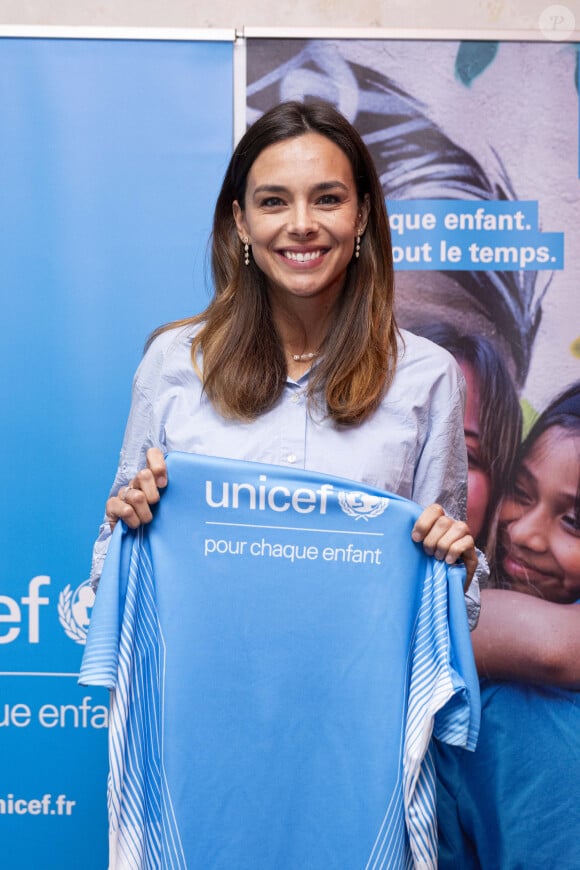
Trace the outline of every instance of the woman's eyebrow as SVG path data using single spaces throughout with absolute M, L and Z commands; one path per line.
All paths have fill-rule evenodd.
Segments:
M 287 193 L 289 189 L 284 186 L 273 184 L 263 184 L 256 187 L 253 192 L 253 195 L 255 195 L 266 192 L 271 193 Z
M 265 183 L 257 186 L 253 192 L 254 196 L 265 193 L 289 193 L 289 188 L 283 185 Z M 339 188 L 343 190 L 348 190 L 347 184 L 339 180 L 330 180 L 315 184 L 311 189 L 313 191 L 317 191 L 321 192 Z
M 313 190 L 318 191 L 324 191 L 337 188 L 340 188 L 344 190 L 348 190 L 347 185 L 343 182 L 339 180 L 330 180 L 328 181 L 319 183 L 314 185 Z

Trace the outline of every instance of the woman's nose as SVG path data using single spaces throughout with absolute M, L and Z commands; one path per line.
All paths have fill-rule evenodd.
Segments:
M 318 229 L 318 222 L 310 206 L 306 203 L 295 203 L 290 211 L 287 228 L 289 233 L 297 236 L 306 237 L 316 233 Z

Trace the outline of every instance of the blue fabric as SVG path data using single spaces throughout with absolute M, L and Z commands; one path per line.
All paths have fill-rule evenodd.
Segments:
M 183 454 L 168 455 L 169 485 L 152 524 L 133 534 L 117 525 L 102 575 L 81 674 L 83 684 L 104 684 L 113 689 L 111 719 L 111 859 L 116 867 L 265 868 L 324 870 L 331 868 L 436 866 L 434 771 L 428 749 L 433 728 L 441 739 L 473 748 L 478 730 L 478 689 L 462 592 L 463 569 L 432 560 L 409 538 L 419 507 L 406 500 L 326 475 L 273 466 Z
M 146 464 L 147 448 L 158 447 L 164 452 L 185 452 L 306 469 L 359 481 L 363 484 L 396 493 L 425 507 L 434 502 L 440 503 L 450 517 L 466 519 L 467 457 L 463 427 L 464 380 L 456 361 L 445 350 L 422 338 L 402 330 L 394 379 L 375 413 L 357 427 L 338 426 L 328 417 L 327 409 L 308 402 L 309 371 L 298 382 L 288 378 L 278 403 L 271 409 L 250 422 L 224 418 L 209 400 L 191 362 L 191 344 L 198 327 L 173 328 L 158 336 L 144 355 L 134 379 L 131 407 L 111 496 L 130 481 Z M 109 521 L 105 518 L 95 549 L 91 580 L 99 578 L 110 532 Z
M 580 780 L 580 696 L 577 692 L 518 684 L 481 681 L 482 716 L 479 741 L 475 753 L 469 753 L 447 746 L 437 745 L 436 754 L 440 843 L 439 867 L 443 870 L 545 870 L 549 868 L 576 870 L 580 865 L 580 804 L 578 788 Z

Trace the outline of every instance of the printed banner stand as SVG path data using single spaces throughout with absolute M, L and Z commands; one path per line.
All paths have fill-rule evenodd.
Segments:
M 3 338 L 0 348 L 4 470 L 1 506 L 0 671 L 0 865 L 11 869 L 103 870 L 107 863 L 106 789 L 108 692 L 76 686 L 94 595 L 84 581 L 89 572 L 91 551 L 113 476 L 129 402 L 131 378 L 147 335 L 164 321 L 196 314 L 207 302 L 205 259 L 214 201 L 232 145 L 232 41 L 141 39 L 85 39 L 79 38 L 0 38 L 0 103 L 3 112 L 0 145 L 0 248 Z

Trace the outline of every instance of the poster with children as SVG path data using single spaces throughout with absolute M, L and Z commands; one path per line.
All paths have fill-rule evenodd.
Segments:
M 248 124 L 281 99 L 323 99 L 332 103 L 356 126 L 375 159 L 389 211 L 395 263 L 398 323 L 445 346 L 456 358 L 466 378 L 465 433 L 469 459 L 468 521 L 491 566 L 490 586 L 482 592 L 482 617 L 473 639 L 481 682 L 484 720 L 476 753 L 438 747 L 440 867 L 542 868 L 547 866 L 578 867 L 580 807 L 575 797 L 580 770 L 580 610 L 573 606 L 580 597 L 580 250 L 576 225 L 580 213 L 578 47 L 563 41 L 495 41 L 265 38 L 257 35 L 247 40 L 246 107 Z

